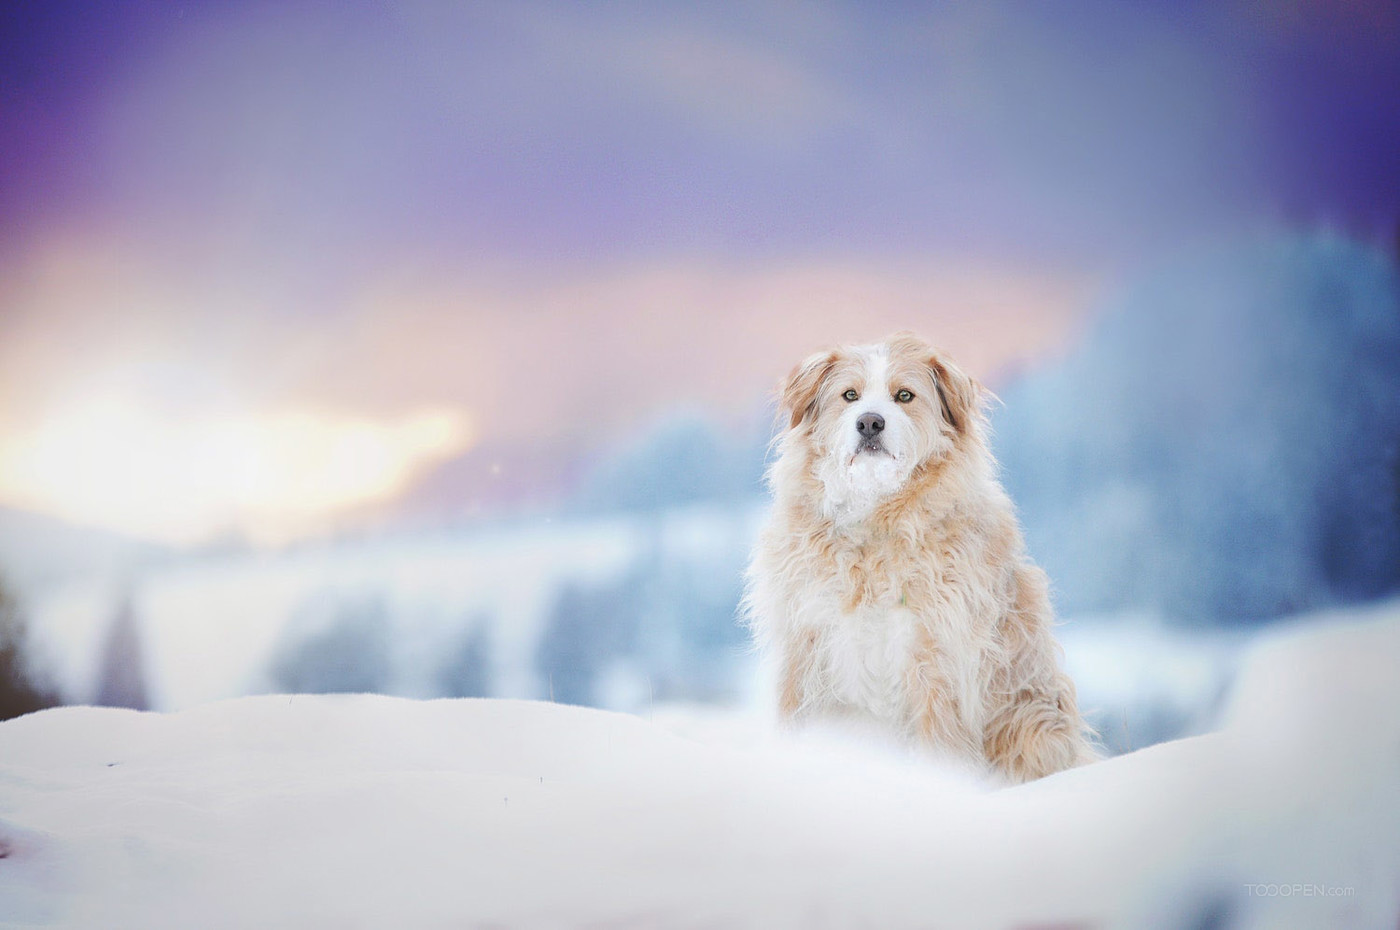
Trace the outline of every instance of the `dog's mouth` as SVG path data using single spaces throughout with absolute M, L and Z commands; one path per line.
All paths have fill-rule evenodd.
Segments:
M 879 438 L 866 439 L 861 440 L 850 460 L 852 463 L 863 454 L 876 455 L 883 455 L 894 459 L 893 455 L 883 444 Z

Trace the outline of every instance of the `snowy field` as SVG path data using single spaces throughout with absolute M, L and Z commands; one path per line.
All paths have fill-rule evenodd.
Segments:
M 503 700 L 418 701 L 378 696 L 260 696 L 160 714 L 80 707 L 54 709 L 0 724 L 0 919 L 19 926 L 128 927 L 834 927 L 1176 926 L 1394 928 L 1400 913 L 1400 613 L 1394 602 L 1364 614 L 1319 618 L 1251 646 L 1216 732 L 1155 746 L 1019 788 L 996 789 L 828 735 L 766 738 L 751 721 L 638 717 L 546 703 Z

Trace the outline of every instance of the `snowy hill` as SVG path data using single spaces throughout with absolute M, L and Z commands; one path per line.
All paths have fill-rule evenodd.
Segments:
M 1395 927 L 1400 906 L 1400 615 L 1392 605 L 1368 617 L 1340 618 L 1286 634 L 1253 649 L 1217 733 L 1158 746 L 1019 788 L 996 790 L 830 738 L 775 741 L 711 721 L 691 740 L 640 718 L 555 704 L 495 700 L 416 701 L 363 695 L 249 697 L 162 715 L 93 708 L 60 708 L 0 725 L 0 922 L 75 927 L 241 927 L 1064 926 Z

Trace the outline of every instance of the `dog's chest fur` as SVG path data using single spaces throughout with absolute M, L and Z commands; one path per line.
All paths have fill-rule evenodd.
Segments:
M 947 541 L 935 532 L 918 540 L 885 539 L 856 544 L 838 540 L 827 549 L 826 569 L 809 591 L 808 618 L 818 633 L 814 688 L 829 703 L 904 728 L 910 717 L 908 679 L 919 659 L 950 661 L 956 656 L 973 665 L 978 649 L 967 642 L 975 625 L 967 614 L 967 599 L 961 596 L 959 561 Z M 947 677 L 961 679 L 974 672 L 974 668 L 946 668 Z M 911 558 L 910 547 L 919 546 L 919 558 Z M 937 643 L 949 648 L 929 650 Z
M 827 679 L 831 697 L 836 704 L 871 716 L 882 721 L 901 725 L 906 716 L 904 679 L 909 672 L 918 619 L 910 611 L 900 608 L 865 607 L 850 613 L 836 610 L 826 613 L 818 643 L 818 664 Z

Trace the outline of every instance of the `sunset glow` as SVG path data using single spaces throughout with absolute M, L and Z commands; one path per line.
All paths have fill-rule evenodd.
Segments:
M 179 543 L 201 542 L 217 535 L 240 534 L 258 542 L 276 543 L 306 532 L 340 510 L 393 497 L 420 469 L 464 449 L 470 434 L 461 413 L 431 409 L 393 420 L 377 420 L 341 413 L 299 409 L 245 412 L 183 420 L 164 418 L 127 399 L 100 398 L 55 413 L 36 428 L 7 442 L 0 451 L 0 497 L 10 504 L 151 539 Z

